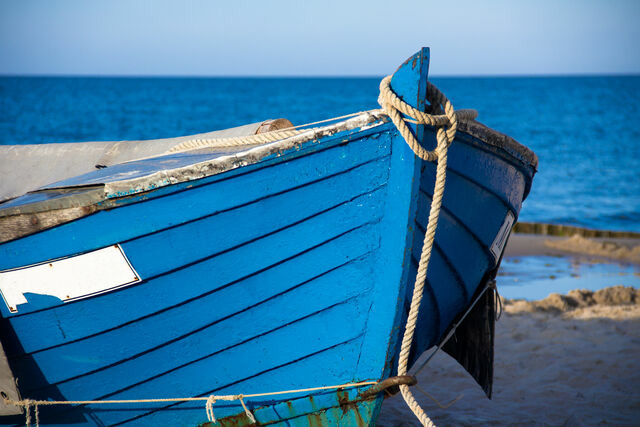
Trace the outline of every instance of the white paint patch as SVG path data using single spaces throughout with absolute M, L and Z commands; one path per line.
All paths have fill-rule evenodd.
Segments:
M 514 223 L 515 218 L 511 211 L 508 211 L 506 217 L 493 242 L 490 248 L 490 250 L 493 255 L 496 262 L 497 262 L 505 246 Z
M 17 306 L 28 302 L 24 294 L 30 293 L 56 297 L 62 301 L 67 302 L 107 292 L 139 282 L 140 278 L 129 262 L 119 245 L 114 245 L 76 256 L 0 272 L 0 291 L 5 302 L 11 312 L 17 312 Z

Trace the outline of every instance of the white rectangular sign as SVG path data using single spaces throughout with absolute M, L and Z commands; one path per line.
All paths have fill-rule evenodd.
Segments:
M 496 262 L 497 262 L 506 244 L 515 220 L 515 218 L 511 211 L 508 211 L 505 219 L 494 240 L 492 246 L 491 244 L 490 250 L 493 255 Z
M 0 272 L 0 291 L 5 302 L 11 312 L 18 312 L 18 305 L 28 303 L 25 294 L 29 293 L 56 297 L 62 301 L 67 302 L 106 292 L 139 282 L 140 278 L 129 262 L 119 245 L 114 245 L 94 251 L 70 257 L 43 263 Z

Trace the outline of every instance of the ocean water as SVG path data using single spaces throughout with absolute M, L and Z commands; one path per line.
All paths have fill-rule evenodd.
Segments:
M 605 229 L 640 231 L 640 76 L 622 77 L 486 78 L 434 78 L 433 82 L 445 92 L 457 108 L 476 108 L 479 112 L 479 121 L 510 135 L 536 152 L 539 158 L 539 172 L 521 214 L 520 220 L 574 225 Z M 0 81 L 0 144 L 24 144 L 102 140 L 145 139 L 185 135 L 230 127 L 271 118 L 286 117 L 296 125 L 376 107 L 379 78 L 25 78 L 2 77 Z

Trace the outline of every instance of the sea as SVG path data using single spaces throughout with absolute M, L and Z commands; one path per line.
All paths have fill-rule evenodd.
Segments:
M 475 108 L 479 113 L 478 120 L 514 138 L 534 150 L 539 157 L 539 169 L 530 194 L 522 208 L 520 220 L 580 226 L 588 228 L 640 232 L 640 76 L 549 77 L 435 78 L 431 80 L 449 97 L 455 108 Z M 378 107 L 376 102 L 380 78 L 127 78 L 0 77 L 0 144 L 37 144 L 107 140 L 136 140 L 180 136 L 227 128 L 274 118 L 287 118 L 295 124 L 302 124 Z M 616 284 L 640 287 L 640 267 L 622 263 L 581 263 L 572 258 L 536 257 L 517 257 L 504 259 L 498 279 L 502 294 L 509 298 L 539 299 L 553 292 L 563 292 L 577 288 L 597 289 Z
M 535 151 L 539 158 L 539 169 L 531 192 L 522 209 L 520 220 L 571 225 L 607 230 L 640 231 L 640 76 L 596 76 L 592 77 L 558 77 L 432 78 L 433 82 L 447 95 L 456 108 L 478 109 L 480 121 L 515 138 Z M 148 139 L 186 135 L 231 127 L 272 118 L 287 118 L 297 125 L 377 107 L 379 78 L 206 78 L 1 77 L 0 82 L 0 144 L 35 144 L 105 140 Z

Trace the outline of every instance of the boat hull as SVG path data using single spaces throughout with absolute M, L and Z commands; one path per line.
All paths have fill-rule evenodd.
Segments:
M 436 166 L 417 158 L 391 122 L 367 113 L 358 126 L 330 126 L 320 136 L 284 146 L 268 144 L 246 152 L 222 153 L 181 153 L 117 165 L 62 182 L 4 204 L 4 212 L 15 216 L 36 214 L 44 204 L 65 212 L 70 203 L 89 201 L 55 223 L 40 227 L 39 216 L 18 217 L 20 227 L 0 244 L 0 283 L 6 304 L 0 304 L 2 319 L 0 339 L 23 398 L 41 400 L 126 400 L 243 395 L 248 409 L 260 424 L 307 425 L 369 425 L 375 423 L 384 393 L 366 393 L 372 384 L 393 376 L 426 225 Z M 438 342 L 498 267 L 506 239 L 530 186 L 536 165 L 514 141 L 505 141 L 478 124 L 465 123 L 450 148 L 445 195 L 410 362 Z M 39 406 L 40 422 L 52 425 L 201 425 L 209 422 L 203 401 L 191 401 Z M 392 84 L 401 96 L 424 103 L 428 51 L 424 48 L 397 71 Z M 212 408 L 217 419 L 230 426 L 252 423 L 239 400 L 217 401 Z M 435 146 L 435 129 L 420 125 L 412 128 L 426 148 Z M 0 416 L 1 425 L 21 425 L 23 416 Z M 278 395 L 246 396 L 288 390 Z M 367 385 L 333 387 L 363 382 Z
M 191 183 L 193 187 L 166 194 L 153 195 L 2 245 L 2 270 L 63 257 L 82 257 L 95 250 L 117 244 L 142 281 L 109 292 L 68 302 L 26 292 L 27 304 L 17 305 L 17 312 L 4 311 L 3 341 L 14 375 L 20 379 L 22 395 L 41 400 L 93 400 L 250 393 L 287 390 L 380 379 L 391 375 L 387 362 L 395 305 L 401 286 L 405 240 L 385 236 L 405 236 L 413 188 L 405 175 L 412 172 L 413 158 L 398 134 L 386 124 L 379 130 L 359 133 L 345 142 L 337 138 L 313 144 L 305 155 L 284 155 L 277 164 L 203 182 Z M 98 405 L 71 408 L 41 407 L 41 419 L 67 423 L 191 425 L 207 422 L 202 402 L 170 404 L 130 404 L 115 409 Z M 349 417 L 369 424 L 381 401 L 376 397 L 359 402 L 357 389 L 315 393 L 309 396 L 246 401 L 261 423 L 268 423 L 268 416 L 307 421 L 309 414 L 322 413 L 321 417 Z M 244 414 L 239 402 L 216 403 L 215 414 L 219 418 Z M 284 401 L 291 403 L 285 416 L 278 409 Z M 404 222 L 395 223 L 395 211 L 403 212 Z M 390 261 L 398 265 L 393 274 L 387 265 Z

